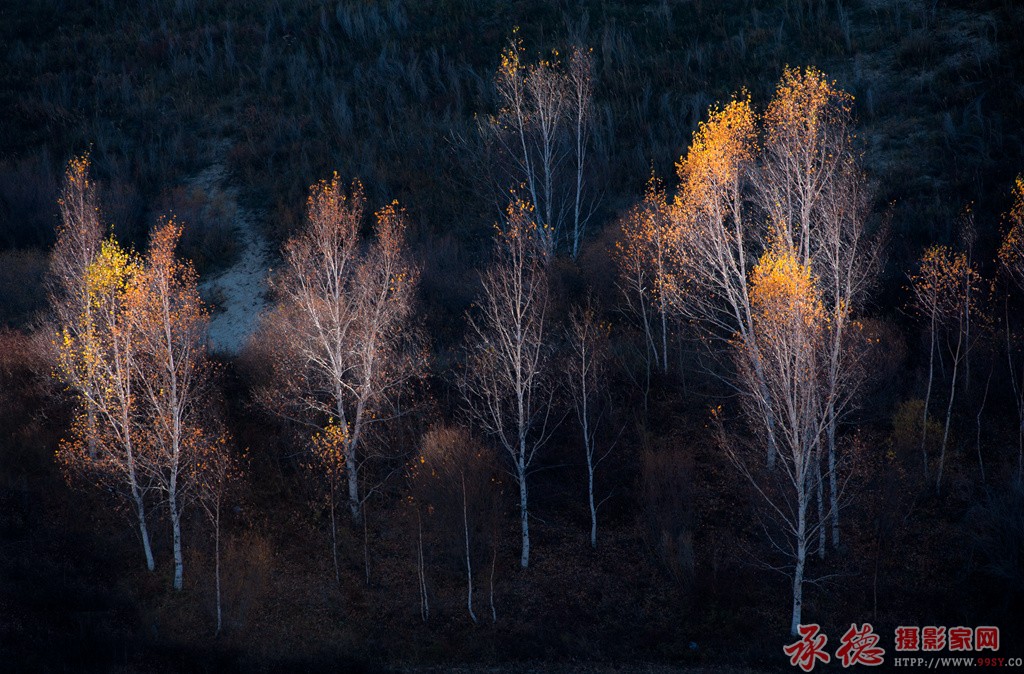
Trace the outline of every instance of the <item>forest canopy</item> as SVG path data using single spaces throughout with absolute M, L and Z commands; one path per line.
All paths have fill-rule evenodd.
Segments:
M 1020 80 L 1024 9 L 1013 2 L 690 2 L 175 1 L 87 6 L 49 0 L 1 10 L 0 101 L 0 481 L 0 648 L 18 668 L 150 671 L 489 668 L 777 671 L 832 656 L 844 666 L 901 656 L 914 629 L 948 630 L 948 648 L 1012 659 L 1020 654 L 1024 569 L 1024 96 Z

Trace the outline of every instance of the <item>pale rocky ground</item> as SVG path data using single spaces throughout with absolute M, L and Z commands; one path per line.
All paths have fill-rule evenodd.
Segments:
M 209 334 L 211 351 L 218 354 L 235 355 L 244 347 L 256 328 L 260 314 L 266 306 L 266 295 L 271 257 L 268 244 L 259 231 L 259 214 L 239 204 L 239 188 L 230 184 L 222 158 L 194 177 L 192 184 L 226 205 L 223 211 L 233 214 L 233 228 L 236 234 L 239 251 L 238 258 L 233 265 L 200 281 L 200 291 L 205 301 L 212 306 Z

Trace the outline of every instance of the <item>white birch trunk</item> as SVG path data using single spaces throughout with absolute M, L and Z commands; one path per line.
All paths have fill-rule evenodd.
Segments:
M 140 534 L 145 554 L 147 569 L 152 572 L 155 568 L 155 564 L 152 552 L 146 519 L 144 501 L 133 476 L 132 479 L 132 495 L 135 503 L 139 525 Z
M 215 519 L 215 580 L 216 602 L 216 634 L 219 634 L 222 628 L 222 610 L 221 587 L 220 558 L 220 504 L 216 504 Z
M 171 511 L 174 565 L 175 565 L 173 586 L 176 591 L 183 590 L 183 562 L 181 540 L 180 513 L 178 509 L 176 489 L 175 486 L 176 476 L 173 476 L 171 484 L 171 489 L 169 493 L 169 507 Z
M 798 636 L 798 628 L 801 623 L 802 615 L 802 587 L 804 576 L 804 570 L 806 558 L 806 517 L 807 499 L 805 493 L 800 495 L 797 534 L 797 546 L 796 565 L 793 578 L 793 595 L 791 629 L 791 636 Z M 806 483 L 802 489 L 806 490 Z
M 462 479 L 463 511 L 465 542 L 465 557 L 467 576 L 467 608 L 471 618 L 474 623 L 478 623 L 473 607 L 473 589 L 472 570 L 470 548 L 470 539 L 468 519 L 468 511 L 466 493 L 465 476 L 463 472 Z
M 921 447 L 925 477 L 928 478 L 928 460 L 926 444 L 928 410 L 929 406 L 933 379 L 936 325 L 936 318 L 933 310 L 931 321 L 931 328 L 929 362 L 928 379 L 922 419 L 922 434 Z
M 936 491 L 940 491 L 945 456 L 951 421 L 951 416 L 955 398 L 958 366 L 961 358 L 961 350 L 963 339 L 963 333 L 961 332 L 958 337 L 957 347 L 954 355 L 952 376 L 949 401 L 948 401 L 943 438 L 940 453 L 936 482 Z
M 591 525 L 590 540 L 592 548 L 596 549 L 597 543 L 597 514 L 594 497 L 594 473 L 592 448 L 588 446 L 587 453 L 588 487 L 588 499 L 591 518 Z
M 527 493 L 525 457 L 521 457 L 517 465 L 517 476 L 519 483 L 522 544 L 521 559 L 521 568 L 526 569 L 529 564 L 530 546 Z M 521 447 L 521 451 L 525 454 L 525 447 Z

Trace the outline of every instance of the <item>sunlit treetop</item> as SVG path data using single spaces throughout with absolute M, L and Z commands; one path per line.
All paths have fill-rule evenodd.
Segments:
M 695 132 L 688 153 L 677 162 L 677 171 L 680 181 L 680 195 L 677 199 L 677 205 L 684 201 L 694 205 L 705 203 L 710 195 L 714 194 L 723 186 L 735 183 L 739 179 L 744 168 L 753 158 L 756 147 L 756 135 L 755 116 L 751 107 L 749 95 L 743 93 L 724 106 L 711 108 L 707 121 L 702 121 Z
M 382 207 L 375 213 L 376 221 L 375 231 L 379 242 L 386 248 L 390 248 L 395 245 L 399 245 L 404 240 L 407 223 L 406 212 L 396 199 Z
M 673 222 L 670 218 L 665 189 L 661 179 L 652 174 L 647 183 L 643 199 L 630 210 L 622 220 L 621 228 L 622 232 L 615 244 L 615 255 L 621 264 L 631 264 L 626 260 L 633 260 L 645 266 L 649 266 L 653 263 L 652 256 L 657 255 L 659 247 L 667 246 L 673 234 Z
M 510 77 L 516 75 L 522 68 L 522 58 L 525 52 L 523 41 L 519 33 L 519 27 L 515 26 L 512 31 L 512 35 L 509 40 L 508 44 L 503 48 L 500 56 L 499 77 Z
M 403 256 L 407 223 L 406 212 L 396 199 L 375 212 L 375 231 L 379 248 L 385 259 L 394 262 L 400 261 Z M 388 283 L 389 297 L 396 301 L 402 301 L 397 294 L 400 290 L 410 288 L 417 275 L 414 269 L 402 265 L 390 274 Z
M 818 144 L 820 133 L 828 123 L 846 118 L 851 114 L 853 98 L 830 80 L 817 68 L 812 66 L 804 68 L 786 67 L 775 94 L 764 115 L 764 123 L 768 143 L 797 140 L 805 144 Z
M 132 322 L 147 329 L 169 319 L 175 325 L 181 328 L 180 334 L 194 338 L 204 330 L 203 325 L 209 314 L 198 292 L 198 277 L 191 261 L 178 258 L 175 253 L 183 232 L 183 225 L 173 216 L 160 216 L 151 234 L 149 246 L 139 273 L 134 276 L 128 292 L 127 305 L 135 317 Z M 168 307 L 172 310 L 167 318 L 161 315 L 166 312 Z
M 1020 175 L 1016 177 L 1012 193 L 1013 197 L 1013 202 L 1009 214 L 1009 219 L 1013 222 L 1019 225 L 1024 225 L 1024 175 Z
M 524 42 L 521 36 L 519 27 L 515 26 L 507 44 L 501 51 L 500 60 L 497 76 L 500 81 L 514 78 L 525 72 L 535 74 L 558 66 L 561 53 L 556 49 L 551 50 L 551 58 L 540 58 L 537 63 L 528 66 L 524 63 L 525 59 L 525 49 Z
M 67 183 L 81 189 L 88 189 L 92 184 L 90 176 L 91 163 L 91 159 L 88 153 L 86 152 L 69 160 L 65 170 L 65 179 Z
M 184 232 L 184 228 L 181 222 L 174 215 L 161 216 L 152 232 L 147 258 L 148 266 L 156 268 L 164 268 L 186 280 L 194 282 L 196 275 L 190 262 L 181 260 L 177 257 L 175 252 Z
M 96 255 L 102 235 L 99 220 L 98 195 L 95 182 L 90 178 L 91 160 L 87 153 L 70 159 L 65 169 L 65 176 L 57 202 L 60 208 L 60 220 L 57 226 L 57 244 L 54 249 L 58 261 L 56 273 L 63 277 L 63 284 L 74 286 L 73 278 L 80 280 L 85 264 Z
M 338 173 L 334 172 L 330 180 L 323 179 L 310 186 L 307 201 L 307 215 L 312 222 L 323 221 L 323 216 L 333 215 L 338 210 L 350 204 L 355 208 L 360 207 L 365 203 L 365 191 L 360 179 L 353 179 L 348 194 L 342 190 Z
M 521 103 L 525 96 L 525 75 L 526 67 L 524 63 L 525 49 L 517 27 L 515 27 L 507 44 L 501 52 L 499 65 L 495 78 L 495 84 L 505 104 L 499 112 L 499 116 L 513 116 L 524 113 L 524 109 Z
M 933 245 L 925 250 L 920 261 L 918 272 L 910 277 L 915 309 L 921 316 L 930 317 L 960 318 L 965 301 L 973 304 L 978 294 L 981 278 L 965 253 L 955 251 L 947 246 Z
M 1007 228 L 998 252 L 998 256 L 1001 267 L 1020 287 L 1024 289 L 1024 175 L 1017 177 L 1012 192 L 1012 204 L 1006 215 Z
M 536 221 L 533 203 L 514 195 L 506 209 L 506 217 L 507 223 L 504 228 L 499 227 L 499 237 L 507 241 L 514 241 L 523 237 L 534 238 L 539 227 Z

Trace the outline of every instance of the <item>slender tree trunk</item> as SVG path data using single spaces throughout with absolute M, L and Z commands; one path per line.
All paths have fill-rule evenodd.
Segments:
M 661 310 L 662 346 L 662 366 L 663 374 L 667 375 L 668 371 L 667 336 L 667 312 L 664 306 Z
M 547 247 L 548 256 L 553 255 L 557 246 L 556 236 L 560 236 L 561 222 L 556 223 L 554 215 L 553 178 L 554 167 L 553 162 L 553 140 L 551 136 L 553 129 L 544 131 L 544 145 L 543 149 L 545 202 L 548 228 L 546 229 Z
M 755 333 L 751 302 L 745 282 L 741 287 L 742 298 L 732 308 L 743 343 L 748 347 L 754 371 L 757 379 L 762 411 L 768 437 L 766 463 L 769 472 L 774 469 L 778 451 L 776 433 L 776 422 L 771 407 L 772 394 L 767 385 Z M 733 188 L 734 237 L 737 242 L 744 242 L 744 232 L 738 182 Z M 743 279 L 747 277 L 745 252 L 742 244 L 737 246 L 738 262 L 738 270 Z
M 521 568 L 526 569 L 529 564 L 530 545 L 528 513 L 527 491 L 525 457 L 525 447 L 521 447 L 521 457 L 517 466 L 517 475 L 519 483 L 522 544 L 521 559 Z
M 496 610 L 494 600 L 494 576 L 496 561 L 496 549 L 492 541 L 492 562 L 489 586 L 489 598 L 492 615 L 492 623 L 496 623 Z
M 936 326 L 935 323 L 936 319 L 933 310 L 931 321 L 929 362 L 928 371 L 928 380 L 923 410 L 922 423 L 922 431 L 921 448 L 923 460 L 924 474 L 926 479 L 928 476 L 928 460 L 926 443 L 928 412 L 933 379 Z
M 825 433 L 827 448 L 829 491 L 829 515 L 833 550 L 838 550 L 840 541 L 838 495 L 836 432 L 838 424 L 835 400 L 839 386 L 840 371 L 843 362 L 842 353 L 843 331 L 845 324 L 845 312 L 840 297 L 849 295 L 848 289 L 844 293 L 842 283 L 836 285 L 836 301 L 831 309 L 835 327 L 831 337 L 828 376 L 828 402 L 825 412 Z
M 215 578 L 216 600 L 216 630 L 215 635 L 219 635 L 222 628 L 222 609 L 221 586 L 220 559 L 220 504 L 217 502 L 215 513 Z
M 335 572 L 336 582 L 340 587 L 340 572 L 337 547 L 336 523 L 335 486 L 333 478 L 331 482 L 329 505 L 331 525 L 331 544 L 333 563 Z
M 581 225 L 581 203 L 583 187 L 583 152 L 582 114 L 578 112 L 576 122 L 576 182 L 574 212 L 572 258 L 577 259 L 582 236 Z M 577 110 L 582 110 L 582 102 L 577 100 Z
M 120 413 L 123 431 L 124 445 L 126 450 L 128 473 L 132 496 L 136 507 L 140 531 L 146 559 L 147 569 L 152 572 L 155 567 L 146 517 L 144 497 L 139 487 L 133 437 L 129 410 L 128 406 L 122 406 Z M 127 388 L 130 396 L 131 387 L 130 382 Z M 94 424 L 95 420 L 91 419 L 89 423 Z M 90 435 L 94 432 L 90 427 Z M 90 449 L 91 455 L 95 454 Z
M 768 406 L 771 394 L 763 380 L 763 374 L 758 375 L 762 378 L 761 385 L 761 394 L 768 411 L 765 416 L 765 420 L 768 436 L 766 464 L 769 471 L 774 471 L 778 451 L 775 420 L 773 415 Z
M 585 158 L 587 149 L 586 142 L 588 123 L 590 119 L 588 115 L 589 102 L 591 94 L 589 82 L 585 83 L 574 68 L 573 82 L 574 86 L 575 137 L 576 153 L 576 183 L 574 212 L 573 259 L 577 258 L 583 234 L 582 209 Z
M 838 494 L 835 433 L 836 435 L 836 423 L 834 407 L 830 405 L 828 426 L 826 430 L 828 446 L 828 463 L 830 506 L 831 530 L 832 543 L 833 549 L 838 550 L 840 542 Z
M 362 408 L 360 403 L 355 412 L 351 438 L 345 442 L 345 468 L 348 479 L 348 499 L 350 512 L 353 522 L 358 522 L 361 516 L 361 502 L 359 496 L 357 449 L 358 440 L 360 435 L 361 427 Z M 339 419 L 343 428 L 347 427 L 346 415 L 343 403 L 343 392 L 339 382 L 335 392 L 337 418 Z
M 943 438 L 940 453 L 939 463 L 937 472 L 936 487 L 938 493 L 941 488 L 941 482 L 944 464 L 944 458 L 946 450 L 951 420 L 951 416 L 955 398 L 957 371 L 960 360 L 963 337 L 962 331 L 958 338 L 958 342 L 953 361 L 953 366 L 950 395 L 947 408 Z
M 816 499 L 817 503 L 818 533 L 818 549 L 817 554 L 820 559 L 825 559 L 827 535 L 826 530 L 823 493 L 823 478 L 819 459 L 815 461 L 816 473 Z
M 349 506 L 352 518 L 354 522 L 358 522 L 361 517 L 358 482 L 358 468 L 356 457 L 355 447 L 350 442 L 346 447 L 346 470 L 348 478 L 348 494 Z
M 981 452 L 981 441 L 982 417 L 986 404 L 992 377 L 994 370 L 994 361 L 990 368 L 990 372 L 986 382 L 986 386 L 982 401 L 977 414 L 976 421 L 976 451 L 979 464 L 980 475 L 982 483 L 986 481 L 984 465 Z
M 358 522 L 361 515 L 360 508 L 358 482 L 358 467 L 355 452 L 355 448 L 351 442 L 346 444 L 346 454 L 345 458 L 346 466 L 346 471 L 348 478 L 348 499 L 351 516 L 354 522 Z
M 136 507 L 139 525 L 140 534 L 145 554 L 147 569 L 153 572 L 155 566 L 146 519 L 144 501 L 133 478 L 132 483 L 132 494 Z
M 417 557 L 417 561 L 421 603 L 420 602 L 421 618 L 425 623 L 429 617 L 429 603 L 426 586 L 425 575 L 425 564 L 423 548 L 422 521 L 418 505 L 417 508 L 418 538 Z
M 591 519 L 591 528 L 590 539 L 592 548 L 596 549 L 597 539 L 597 516 L 594 495 L 594 463 L 593 459 L 594 447 L 594 440 L 589 431 L 589 409 L 585 376 L 581 381 L 581 421 L 588 479 L 588 502 Z
M 802 610 L 802 589 L 806 556 L 806 494 L 801 494 L 798 515 L 797 542 L 797 556 L 793 579 L 793 595 L 791 629 L 791 636 L 798 636 L 798 628 L 801 622 Z M 806 485 L 802 488 L 806 490 Z
M 181 529 L 180 524 L 181 514 L 178 508 L 176 490 L 173 485 L 172 480 L 172 486 L 169 496 L 169 505 L 171 512 L 173 543 L 173 552 L 175 568 L 173 586 L 176 591 L 183 590 L 183 561 L 181 541 Z
M 523 159 L 523 165 L 526 175 L 526 182 L 536 214 L 543 214 L 537 194 L 535 170 L 531 158 L 526 138 L 526 125 L 523 108 L 524 104 L 520 97 L 514 101 L 514 106 L 516 114 L 516 130 L 520 141 Z
M 648 380 L 651 367 L 651 360 L 654 360 L 656 366 L 660 365 L 658 362 L 659 355 L 651 325 L 651 321 L 648 317 L 646 308 L 643 304 L 643 300 L 641 297 L 642 318 L 644 326 L 645 336 L 645 341 L 648 349 L 646 358 L 648 374 Z
M 366 504 L 364 502 L 362 509 L 362 517 L 364 545 L 364 561 L 365 583 L 368 588 L 370 585 L 370 569 L 369 562 L 368 539 L 368 513 Z
M 97 456 L 97 444 L 96 439 L 98 436 L 96 429 L 97 424 L 95 411 L 92 404 L 87 404 L 87 449 L 89 458 L 94 460 Z M 94 388 L 90 385 L 90 389 Z
M 468 520 L 468 512 L 465 479 L 465 476 L 463 472 L 462 479 L 463 513 L 465 541 L 465 556 L 467 576 L 467 606 L 470 617 L 474 623 L 478 623 L 473 607 L 473 585 L 470 546 L 470 538 Z
M 590 540 L 592 548 L 596 549 L 597 543 L 597 514 L 594 496 L 594 473 L 592 447 L 588 446 L 587 451 L 588 489 L 588 497 L 591 520 L 591 525 Z

